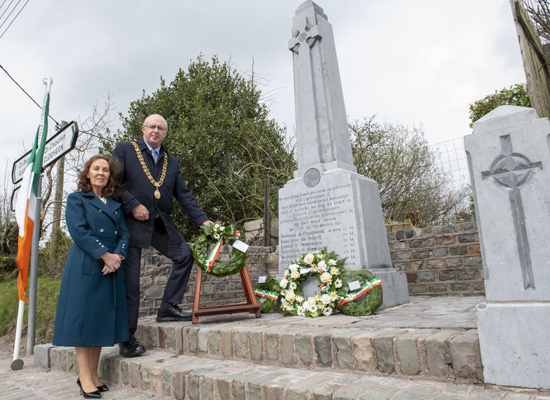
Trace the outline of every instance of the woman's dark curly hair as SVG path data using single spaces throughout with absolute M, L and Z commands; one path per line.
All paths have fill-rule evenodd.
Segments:
M 107 161 L 109 165 L 110 175 L 107 184 L 103 189 L 102 196 L 106 198 L 111 197 L 119 197 L 122 193 L 122 186 L 120 182 L 120 178 L 121 168 L 117 160 L 109 156 L 99 154 L 90 158 L 84 165 L 82 170 L 78 176 L 78 184 L 77 191 L 88 192 L 92 191 L 92 187 L 88 176 L 90 168 L 94 161 L 99 159 Z

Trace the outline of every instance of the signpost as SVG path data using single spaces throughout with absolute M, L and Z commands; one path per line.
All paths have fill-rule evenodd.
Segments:
M 56 133 L 50 138 L 46 142 L 43 161 L 43 168 L 44 168 L 54 163 L 63 156 L 74 148 L 77 140 L 79 131 L 77 121 L 73 121 Z M 29 160 L 31 151 L 30 151 L 14 162 L 12 170 L 12 181 L 15 185 L 23 179 L 24 172 Z

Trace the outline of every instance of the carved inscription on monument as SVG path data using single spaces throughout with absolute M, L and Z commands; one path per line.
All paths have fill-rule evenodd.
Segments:
M 284 217 L 279 221 L 280 227 L 280 254 L 284 255 L 280 261 L 285 268 L 293 259 L 298 258 L 302 253 L 317 251 L 327 247 L 337 253 L 342 257 L 347 257 L 346 265 L 359 259 L 355 245 L 357 228 L 353 212 L 353 193 L 351 181 L 326 185 L 319 185 L 306 192 L 289 194 L 280 193 L 279 201 L 280 215 Z

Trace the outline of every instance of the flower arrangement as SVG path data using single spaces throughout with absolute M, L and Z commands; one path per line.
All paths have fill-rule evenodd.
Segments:
M 290 266 L 284 271 L 284 275 L 279 284 L 281 288 L 280 307 L 283 315 L 294 315 L 310 317 L 316 317 L 321 315 L 328 316 L 338 311 L 338 302 L 344 294 L 342 276 L 345 271 L 343 264 L 346 259 L 341 259 L 333 252 L 328 252 L 326 248 L 318 252 L 303 254 L 300 258 L 293 260 Z M 319 282 L 319 290 L 311 297 L 305 298 L 301 286 L 304 281 L 311 276 L 316 276 Z
M 196 264 L 206 273 L 218 277 L 223 277 L 240 272 L 244 266 L 246 254 L 233 248 L 229 261 L 225 262 L 216 261 L 218 255 L 221 248 L 224 243 L 232 245 L 240 236 L 240 232 L 236 230 L 234 225 L 230 225 L 224 226 L 220 221 L 213 224 L 201 226 L 202 232 L 201 236 L 195 241 L 193 248 L 193 254 Z M 213 245 L 213 249 L 209 252 L 209 247 Z
M 341 311 L 348 315 L 369 315 L 382 305 L 382 282 L 368 271 L 364 270 L 356 271 L 347 271 L 343 266 L 345 259 L 340 259 L 338 255 L 325 249 L 312 253 L 305 253 L 299 258 L 292 261 L 288 268 L 284 269 L 284 277 L 279 281 L 269 277 L 265 284 L 257 285 L 255 292 L 262 302 L 261 312 L 270 312 L 279 302 L 279 310 L 285 316 L 296 316 L 311 317 L 328 316 Z M 305 298 L 302 288 L 302 283 L 312 276 L 318 277 L 319 286 L 314 296 Z M 359 290 L 350 290 L 349 282 L 355 282 L 359 285 Z M 370 292 L 361 303 L 356 301 L 369 292 Z

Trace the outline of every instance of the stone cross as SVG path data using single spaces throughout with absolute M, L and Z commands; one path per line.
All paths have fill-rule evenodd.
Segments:
M 293 54 L 293 59 L 295 82 L 295 92 L 296 126 L 298 170 L 294 174 L 295 178 L 302 178 L 306 171 L 316 168 L 309 174 L 318 175 L 324 171 L 339 168 L 357 172 L 353 162 L 349 133 L 332 29 L 322 9 L 311 1 L 306 1 L 297 10 L 293 22 L 292 37 L 287 45 Z
M 504 135 L 500 137 L 502 152 L 492 163 L 489 171 L 482 171 L 482 178 L 493 177 L 497 184 L 508 190 L 519 253 L 520 264 L 523 279 L 524 289 L 530 288 L 535 289 L 535 281 L 533 273 L 528 236 L 525 224 L 525 220 L 524 209 L 520 192 L 520 187 L 528 181 L 536 168 L 542 169 L 542 162 L 537 162 L 533 163 L 525 156 L 521 154 L 513 152 L 510 135 Z

